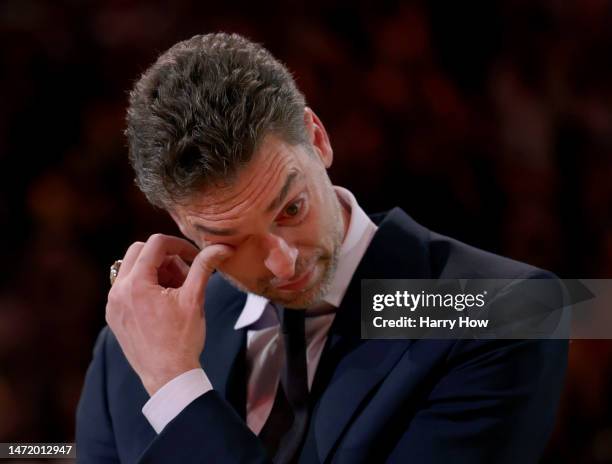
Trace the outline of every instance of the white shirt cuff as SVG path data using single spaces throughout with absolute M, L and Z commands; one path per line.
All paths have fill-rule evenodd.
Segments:
M 180 412 L 194 400 L 205 393 L 213 389 L 212 385 L 201 367 L 183 373 L 171 380 L 158 390 L 147 402 L 142 409 L 142 412 L 155 431 L 159 434 L 167 424 L 173 420 Z

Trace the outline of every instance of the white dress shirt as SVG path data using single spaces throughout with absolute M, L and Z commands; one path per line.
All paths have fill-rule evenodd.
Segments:
M 247 396 L 246 409 L 248 426 L 256 435 L 260 432 L 270 413 L 279 383 L 280 373 L 284 358 L 283 340 L 279 333 L 279 323 L 274 305 L 264 297 L 249 293 L 243 309 L 234 326 L 237 331 L 247 328 Z M 308 384 L 310 388 L 327 338 L 327 334 L 335 316 L 335 308 L 339 307 L 354 273 L 378 228 L 361 208 L 351 192 L 341 187 L 333 186 L 342 205 L 350 211 L 349 226 L 339 253 L 337 269 L 329 290 L 323 299 L 327 306 L 306 310 L 305 331 L 307 347 L 307 362 Z M 143 407 L 142 411 L 157 434 L 188 405 L 194 400 L 214 388 L 202 368 L 197 368 L 181 374 L 160 388 Z

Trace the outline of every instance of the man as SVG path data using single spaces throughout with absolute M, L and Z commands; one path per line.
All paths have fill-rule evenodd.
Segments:
M 130 156 L 138 185 L 150 202 L 168 211 L 187 240 L 157 234 L 128 248 L 109 294 L 106 310 L 107 325 L 98 338 L 77 413 L 77 450 L 79 462 L 117 463 L 299 462 L 303 463 L 444 462 L 536 462 L 550 433 L 566 367 L 566 341 L 484 340 L 361 340 L 359 286 L 362 278 L 533 278 L 545 275 L 544 271 L 472 248 L 422 228 L 400 209 L 369 218 L 349 191 L 332 185 L 325 170 L 332 164 L 332 148 L 323 124 L 305 102 L 287 69 L 261 47 L 237 35 L 211 34 L 180 42 L 161 56 L 143 75 L 131 93 L 127 121 Z

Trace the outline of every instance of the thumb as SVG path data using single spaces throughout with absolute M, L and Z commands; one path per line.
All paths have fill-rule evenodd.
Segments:
M 209 279 L 215 268 L 232 255 L 235 250 L 229 246 L 218 244 L 207 246 L 200 251 L 192 263 L 186 278 L 180 290 L 181 300 L 189 305 L 193 304 L 199 308 L 203 305 L 204 301 L 205 290 Z

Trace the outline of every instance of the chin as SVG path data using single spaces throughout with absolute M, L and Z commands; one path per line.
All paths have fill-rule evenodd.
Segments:
M 262 295 L 272 301 L 283 305 L 288 308 L 296 309 L 307 308 L 316 305 L 321 302 L 331 286 L 332 279 L 336 268 L 332 266 L 326 268 L 323 276 L 308 289 L 291 293 Z
M 288 308 L 296 309 L 300 309 L 309 307 L 320 301 L 322 297 L 321 293 L 317 287 L 316 289 L 310 289 L 303 293 L 299 293 L 293 297 L 289 295 L 285 296 L 273 295 L 267 296 L 265 297 L 276 303 L 278 303 Z

